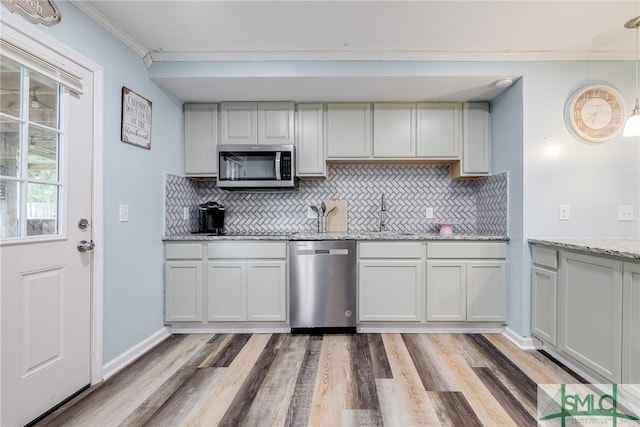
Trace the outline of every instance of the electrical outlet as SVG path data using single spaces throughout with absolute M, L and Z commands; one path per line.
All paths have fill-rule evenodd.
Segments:
M 313 209 L 309 206 L 307 208 L 307 212 L 306 214 L 308 219 L 316 219 L 317 217 L 317 216 Z
M 122 222 L 128 222 L 129 218 L 129 209 L 128 205 L 122 203 L 119 207 L 119 221 Z
M 564 204 L 559 206 L 559 219 L 562 221 L 568 221 L 570 218 L 570 205 L 566 204 Z
M 633 206 L 618 206 L 618 221 L 632 221 L 634 220 L 633 211 Z
M 427 220 L 435 218 L 434 217 L 434 212 L 433 207 L 425 207 L 425 217 Z
M 183 220 L 189 220 L 190 218 L 189 208 L 187 207 L 183 207 Z

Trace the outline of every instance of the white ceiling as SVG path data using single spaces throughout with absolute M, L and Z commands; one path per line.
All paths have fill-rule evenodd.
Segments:
M 501 91 L 490 85 L 497 79 L 516 76 L 462 76 L 455 79 L 434 76 L 384 77 L 295 76 L 295 69 L 287 76 L 270 77 L 263 75 L 239 77 L 233 73 L 193 76 L 164 72 L 161 65 L 175 61 L 215 64 L 232 61 L 438 61 L 603 60 L 630 60 L 636 58 L 635 31 L 624 28 L 624 23 L 640 14 L 640 1 L 517 0 L 379 1 L 321 1 L 307 0 L 285 1 L 198 1 L 176 0 L 139 1 L 95 1 L 71 0 L 74 4 L 134 49 L 149 64 L 153 62 L 151 78 L 184 101 L 213 101 L 227 99 L 356 100 L 419 99 L 458 100 L 491 99 Z

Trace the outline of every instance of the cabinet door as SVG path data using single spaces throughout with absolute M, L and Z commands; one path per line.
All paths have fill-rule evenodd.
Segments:
M 461 103 L 422 103 L 417 105 L 417 156 L 428 158 L 440 158 L 455 159 L 460 157 L 460 143 L 462 132 Z
M 165 320 L 168 322 L 187 322 L 202 321 L 202 286 L 203 282 L 202 265 L 202 261 L 167 261 L 165 264 Z
M 463 106 L 463 136 L 462 143 L 463 147 L 462 156 L 462 174 L 467 175 L 488 175 L 490 172 L 490 126 L 489 103 L 465 103 Z
M 185 104 L 184 109 L 184 161 L 185 175 L 192 176 L 215 176 L 217 172 L 217 154 L 216 150 L 218 142 L 218 104 Z
M 297 104 L 297 129 L 296 148 L 297 164 L 296 172 L 298 176 L 315 176 L 326 177 L 326 164 L 324 150 L 324 137 L 323 104 Z
M 404 158 L 416 156 L 416 104 L 394 103 L 383 103 L 381 104 L 374 104 L 373 129 L 373 157 L 390 158 Z
M 532 330 L 534 335 L 543 340 L 555 346 L 557 343 L 557 272 L 536 266 L 532 266 Z
M 472 322 L 506 322 L 506 305 L 507 301 L 506 288 L 506 270 L 504 261 L 486 261 L 467 261 L 466 269 L 467 283 L 467 321 Z
M 207 294 L 207 319 L 210 321 L 246 321 L 246 266 L 244 262 L 220 261 L 208 261 Z
M 247 263 L 247 321 L 286 321 L 287 317 L 286 292 L 286 265 L 285 261 L 266 261 L 262 262 L 251 262 Z
M 371 105 L 367 103 L 338 103 L 336 104 L 328 104 L 327 109 L 327 154 L 328 158 L 366 158 L 371 156 Z
M 359 321 L 402 321 L 417 322 L 422 320 L 422 297 L 423 279 L 422 262 L 418 261 L 359 261 Z
M 465 262 L 461 261 L 429 261 L 427 264 L 427 277 L 426 286 L 427 290 L 426 301 L 426 321 L 466 321 L 466 275 Z
M 220 143 L 225 144 L 257 144 L 258 140 L 257 135 L 257 102 L 225 102 L 220 105 L 221 112 L 220 115 L 220 129 L 221 127 Z
M 624 283 L 623 293 L 624 297 L 623 308 L 623 339 L 622 382 L 624 386 L 635 398 L 640 400 L 640 263 L 624 263 Z
M 259 102 L 257 106 L 258 128 L 258 144 L 294 144 L 295 140 L 294 135 L 294 102 Z
M 619 383 L 621 378 L 622 299 L 622 262 L 600 257 L 563 251 L 560 254 L 560 291 L 559 346 L 560 350 L 611 382 Z

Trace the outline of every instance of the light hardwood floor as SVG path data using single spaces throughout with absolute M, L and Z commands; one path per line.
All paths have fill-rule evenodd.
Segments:
M 287 426 L 536 426 L 536 383 L 575 383 L 584 381 L 537 351 L 521 351 L 500 334 L 346 334 L 324 335 L 256 334 L 198 334 L 172 336 L 140 359 L 104 383 L 88 390 L 39 422 L 38 426 Z

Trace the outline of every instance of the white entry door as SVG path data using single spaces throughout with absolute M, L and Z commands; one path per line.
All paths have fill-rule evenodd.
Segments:
M 92 242 L 93 93 L 91 72 L 86 71 L 82 82 L 84 95 L 73 94 L 52 80 L 23 66 L 20 62 L 1 57 L 0 61 L 2 94 L 0 104 L 0 244 L 1 314 L 1 394 L 0 425 L 24 425 L 90 384 L 91 338 L 91 301 L 92 253 L 89 242 L 82 253 L 77 247 L 81 241 Z

